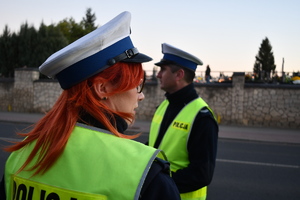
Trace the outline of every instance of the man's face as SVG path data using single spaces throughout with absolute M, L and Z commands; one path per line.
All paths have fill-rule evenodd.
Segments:
M 160 88 L 165 91 L 171 94 L 172 93 L 176 92 L 177 88 L 176 76 L 176 72 L 173 73 L 171 70 L 171 67 L 168 65 L 162 65 L 159 72 L 158 71 L 157 77 L 160 81 Z

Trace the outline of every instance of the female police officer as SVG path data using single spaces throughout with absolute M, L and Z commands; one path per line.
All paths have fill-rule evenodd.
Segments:
M 1 193 L 6 192 L 6 199 L 51 200 L 65 199 L 69 200 L 136 199 L 179 199 L 179 194 L 175 185 L 169 176 L 168 164 L 158 158 L 160 151 L 129 139 L 135 137 L 123 134 L 129 124 L 133 122 L 138 102 L 144 99 L 142 90 L 145 79 L 141 63 L 151 61 L 150 57 L 140 53 L 133 45 L 130 38 L 130 12 L 123 12 L 106 24 L 50 56 L 39 68 L 42 73 L 50 77 L 56 77 L 61 86 L 64 90 L 52 109 L 39 121 L 31 132 L 25 134 L 26 139 L 6 149 L 12 153 L 6 163 L 4 180 Z

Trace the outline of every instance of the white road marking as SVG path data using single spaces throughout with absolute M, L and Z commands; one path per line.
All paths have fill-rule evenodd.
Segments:
M 269 163 L 254 162 L 248 161 L 233 160 L 223 159 L 215 159 L 219 162 L 235 163 L 240 164 L 256 165 L 267 166 L 276 167 L 293 168 L 299 169 L 300 167 L 300 166 L 294 165 L 287 165 L 283 164 Z

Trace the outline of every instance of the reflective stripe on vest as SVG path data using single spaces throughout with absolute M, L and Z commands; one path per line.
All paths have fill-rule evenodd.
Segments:
M 171 165 L 171 171 L 176 171 L 183 168 L 187 167 L 189 164 L 187 145 L 188 140 L 193 123 L 196 116 L 203 107 L 207 107 L 213 115 L 212 111 L 203 99 L 197 98 L 185 106 L 175 118 L 168 128 L 159 146 L 159 148 L 166 154 L 167 158 Z M 164 100 L 158 108 L 155 113 L 151 124 L 149 138 L 149 146 L 153 147 L 158 136 L 158 135 L 163 117 L 169 104 L 168 100 Z M 187 200 L 194 199 L 206 199 L 206 192 L 207 188 L 204 187 L 200 189 L 192 192 L 181 194 L 181 198 Z
M 45 174 L 32 177 L 33 171 L 22 171 L 16 175 L 16 172 L 25 161 L 36 143 L 30 144 L 20 150 L 12 153 L 6 162 L 5 173 L 7 199 L 42 200 L 60 200 L 64 199 L 69 200 L 85 200 L 126 199 L 138 199 L 140 194 L 141 188 L 153 161 L 160 151 L 135 141 L 117 137 L 111 134 L 104 133 L 103 129 L 93 130 L 78 126 L 76 125 L 61 156 Z M 35 157 L 34 162 L 37 162 Z

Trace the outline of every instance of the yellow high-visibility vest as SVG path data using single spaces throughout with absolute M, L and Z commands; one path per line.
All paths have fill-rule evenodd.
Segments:
M 55 200 L 96 200 L 119 199 L 138 199 L 140 194 L 141 189 L 149 170 L 155 158 L 161 152 L 153 148 L 132 140 L 117 137 L 104 130 L 84 125 L 78 123 L 72 133 L 62 154 L 49 170 L 43 174 L 32 176 L 33 172 L 24 170 L 17 174 L 16 173 L 21 166 L 25 161 L 36 143 L 34 142 L 17 151 L 13 152 L 7 160 L 5 170 L 5 183 L 7 199 L 44 200 L 48 199 Z
M 158 148 L 162 150 L 165 154 L 170 164 L 171 171 L 175 172 L 179 169 L 185 168 L 190 164 L 188 157 L 187 144 L 188 140 L 195 117 L 202 108 L 207 107 L 214 116 L 213 112 L 207 104 L 202 98 L 197 98 L 185 106 L 179 113 L 172 122 L 168 128 Z M 164 100 L 157 109 L 152 120 L 150 129 L 149 140 L 149 146 L 153 147 L 158 136 L 158 135 L 163 117 L 169 104 L 169 100 Z M 200 189 L 192 192 L 184 193 L 180 194 L 182 199 L 187 200 L 202 200 L 206 199 L 207 187 L 204 187 Z

